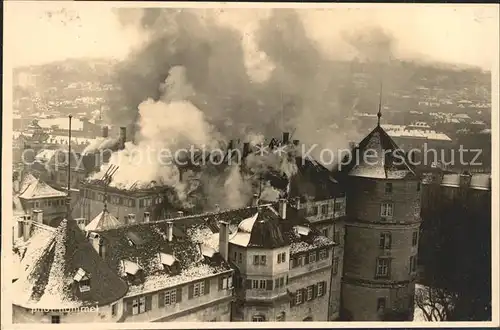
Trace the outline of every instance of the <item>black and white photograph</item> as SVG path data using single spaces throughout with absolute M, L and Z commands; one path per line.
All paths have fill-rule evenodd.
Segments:
M 327 327 L 394 323 L 409 326 L 471 322 L 499 326 L 498 101 L 499 6 L 483 4 L 328 4 L 272 3 L 38 2 L 10 1 L 4 3 L 3 137 L 2 142 L 2 324 L 13 326 L 67 323 L 93 325 L 119 323 L 135 328 L 154 322 L 181 324 L 219 322 L 218 329 L 240 323 L 265 322 L 276 327 L 305 327 L 316 321 Z

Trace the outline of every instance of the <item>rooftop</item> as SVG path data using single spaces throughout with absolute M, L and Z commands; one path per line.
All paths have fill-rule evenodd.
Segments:
M 29 182 L 31 183 L 26 182 L 26 187 L 21 187 L 25 189 L 20 191 L 19 198 L 24 199 L 39 199 L 44 198 L 65 197 L 66 193 L 55 189 L 51 187 L 47 184 L 39 179 L 34 179 L 36 180 Z
M 379 179 L 404 179 L 416 176 L 413 168 L 409 163 L 406 155 L 396 144 L 381 126 L 377 125 L 358 145 L 352 149 L 350 158 L 344 158 L 346 164 L 340 169 L 340 173 L 346 174 L 349 176 L 370 178 Z
M 83 232 L 79 229 L 74 221 L 65 219 L 55 230 L 36 226 L 33 234 L 24 246 L 17 246 L 22 268 L 18 279 L 14 284 L 14 304 L 28 308 L 61 309 L 88 306 L 100 306 L 116 301 L 125 295 L 127 291 L 126 283 L 117 276 L 99 256 L 87 240 Z M 90 287 L 87 291 L 79 289 L 79 284 L 75 276 L 82 271 L 90 282 Z

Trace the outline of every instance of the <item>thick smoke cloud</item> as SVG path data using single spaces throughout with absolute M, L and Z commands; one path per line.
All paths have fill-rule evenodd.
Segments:
M 347 120 L 358 102 L 359 96 L 348 78 L 351 73 L 322 52 L 318 44 L 309 36 L 298 13 L 293 10 L 282 9 L 270 11 L 269 15 L 259 21 L 251 37 L 255 48 L 251 55 L 240 30 L 220 23 L 214 10 L 160 9 L 119 9 L 116 14 L 124 26 L 139 29 L 145 36 L 146 41 L 117 68 L 116 80 L 122 90 L 113 107 L 123 110 L 111 112 L 113 122 L 125 125 L 134 124 L 134 143 L 128 143 L 126 149 L 112 156 L 132 159 L 130 153 L 147 147 L 155 149 L 166 148 L 173 150 L 191 145 L 207 144 L 214 147 L 230 139 L 240 139 L 256 145 L 278 136 L 284 131 L 289 131 L 306 146 L 318 144 L 312 153 L 318 159 L 323 148 L 335 150 L 348 147 L 350 141 L 359 140 L 363 133 Z M 239 166 L 208 166 L 202 171 L 181 177 L 177 166 L 152 165 L 139 174 L 141 182 L 159 181 L 175 188 L 180 198 L 188 206 L 235 208 L 248 204 L 256 190 L 267 199 L 275 199 L 280 194 L 266 182 L 259 181 L 265 171 L 272 170 L 288 177 L 296 173 L 297 169 L 293 157 L 301 151 L 295 149 L 289 157 L 249 155 L 247 162 L 247 171 L 241 171 Z M 366 59 L 378 59 L 385 56 L 384 49 L 390 51 L 392 44 L 391 38 L 380 31 L 375 35 L 345 34 L 345 39 Z M 251 58 L 267 71 L 264 79 L 256 79 L 247 62 Z M 124 177 L 114 180 L 126 186 L 132 178 Z M 378 38 L 374 50 L 369 42 Z

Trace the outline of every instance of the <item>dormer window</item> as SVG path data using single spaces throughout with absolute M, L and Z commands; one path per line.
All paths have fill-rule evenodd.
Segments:
M 74 281 L 78 283 L 80 292 L 86 292 L 90 291 L 90 276 L 81 268 L 79 268 L 76 273 L 74 277 Z
M 141 280 L 142 276 L 142 269 L 138 264 L 138 263 L 127 260 L 123 260 L 122 263 L 124 273 L 126 274 L 129 281 L 133 282 L 137 282 Z
M 179 266 L 178 261 L 173 255 L 161 252 L 159 254 L 160 261 L 165 271 L 175 274 L 179 271 Z

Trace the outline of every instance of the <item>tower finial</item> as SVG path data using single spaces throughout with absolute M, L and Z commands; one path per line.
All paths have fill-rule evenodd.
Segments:
M 378 119 L 377 126 L 380 126 L 380 120 L 382 116 L 381 108 L 382 100 L 382 88 L 383 86 L 381 81 L 380 85 L 379 102 L 378 111 L 377 115 Z

